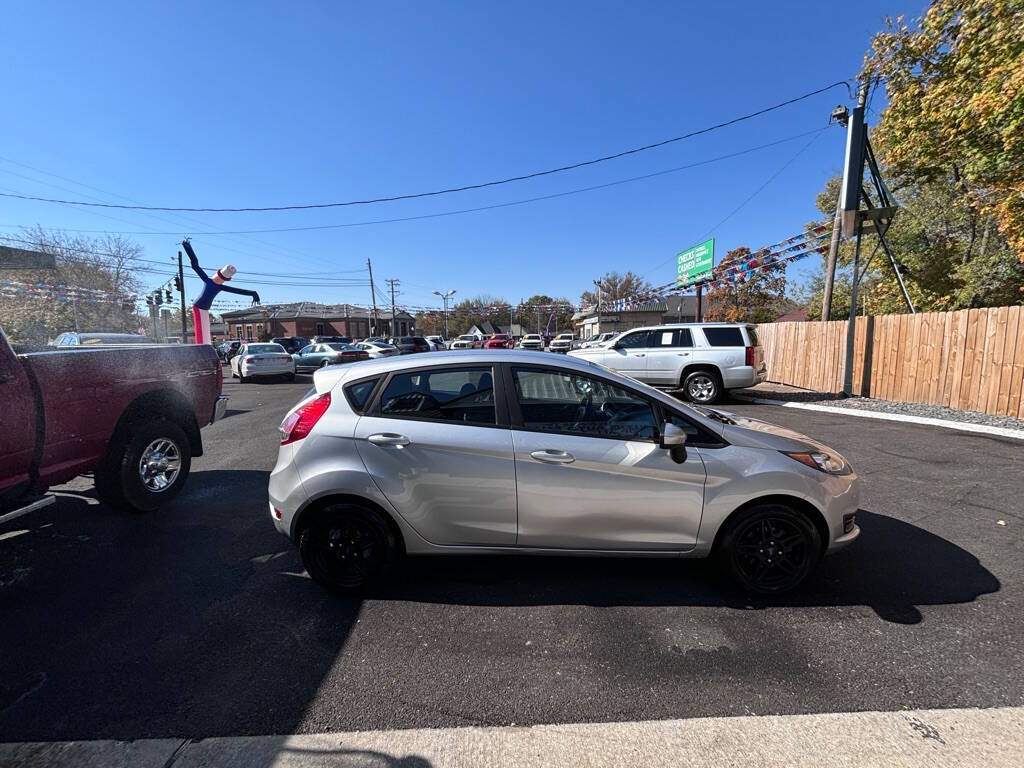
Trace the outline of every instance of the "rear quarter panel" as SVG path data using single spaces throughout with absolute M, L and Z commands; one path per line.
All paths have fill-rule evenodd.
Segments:
M 39 467 L 39 485 L 50 485 L 64 481 L 95 467 L 101 460 L 121 416 L 134 401 L 146 394 L 169 390 L 182 396 L 192 410 L 199 428 L 211 422 L 215 403 L 220 392 L 218 370 L 220 363 L 213 348 L 205 345 L 154 345 L 129 347 L 67 348 L 30 354 L 23 357 L 26 367 L 38 381 L 42 399 L 43 443 Z

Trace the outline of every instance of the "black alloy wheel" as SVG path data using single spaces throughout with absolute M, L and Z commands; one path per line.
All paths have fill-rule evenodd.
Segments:
M 312 579 L 330 590 L 343 593 L 358 593 L 381 582 L 395 567 L 400 549 L 397 538 L 388 524 L 373 510 L 354 505 L 338 504 L 323 509 L 311 523 L 302 530 L 299 539 L 299 546 L 304 566 Z
M 747 591 L 759 594 L 780 594 L 795 588 L 807 577 L 821 556 L 821 539 L 816 527 L 807 517 L 785 506 L 772 504 L 753 507 L 747 510 L 730 526 L 721 543 L 723 563 L 735 581 Z

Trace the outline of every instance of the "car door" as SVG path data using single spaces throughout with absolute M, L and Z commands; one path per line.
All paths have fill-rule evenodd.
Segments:
M 681 551 L 693 547 L 700 525 L 706 472 L 698 451 L 690 449 L 680 464 L 658 442 L 658 408 L 641 394 L 599 377 L 572 373 L 564 369 L 513 365 L 507 369 L 506 388 L 510 394 L 510 409 L 517 481 L 518 515 L 518 547 L 626 551 Z
M 649 330 L 639 330 L 624 334 L 613 346 L 601 349 L 596 355 L 588 353 L 587 359 L 595 359 L 603 365 L 631 377 L 642 381 L 646 374 Z
M 689 328 L 666 328 L 651 331 L 648 341 L 647 366 L 644 381 L 658 386 L 680 386 L 681 372 L 692 356 L 693 348 L 692 334 Z
M 515 466 L 505 400 L 495 397 L 493 369 L 490 365 L 424 367 L 393 372 L 373 405 L 356 425 L 356 444 L 370 477 L 400 515 L 428 542 L 448 546 L 514 546 L 517 534 Z

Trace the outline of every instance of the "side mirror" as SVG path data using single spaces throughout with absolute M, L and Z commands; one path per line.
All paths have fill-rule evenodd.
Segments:
M 671 448 L 685 445 L 687 437 L 686 432 L 682 429 L 674 424 L 667 422 L 662 425 L 662 429 L 660 439 L 660 446 L 663 448 Z

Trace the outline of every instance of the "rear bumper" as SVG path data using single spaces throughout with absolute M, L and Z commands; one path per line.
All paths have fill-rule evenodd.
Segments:
M 267 366 L 258 368 L 249 367 L 245 368 L 243 374 L 248 378 L 253 378 L 263 376 L 278 376 L 290 374 L 295 372 L 295 364 L 283 364 L 279 366 Z
M 223 418 L 226 411 L 227 404 L 230 396 L 224 395 L 219 395 L 214 406 L 211 420 L 211 424 Z

